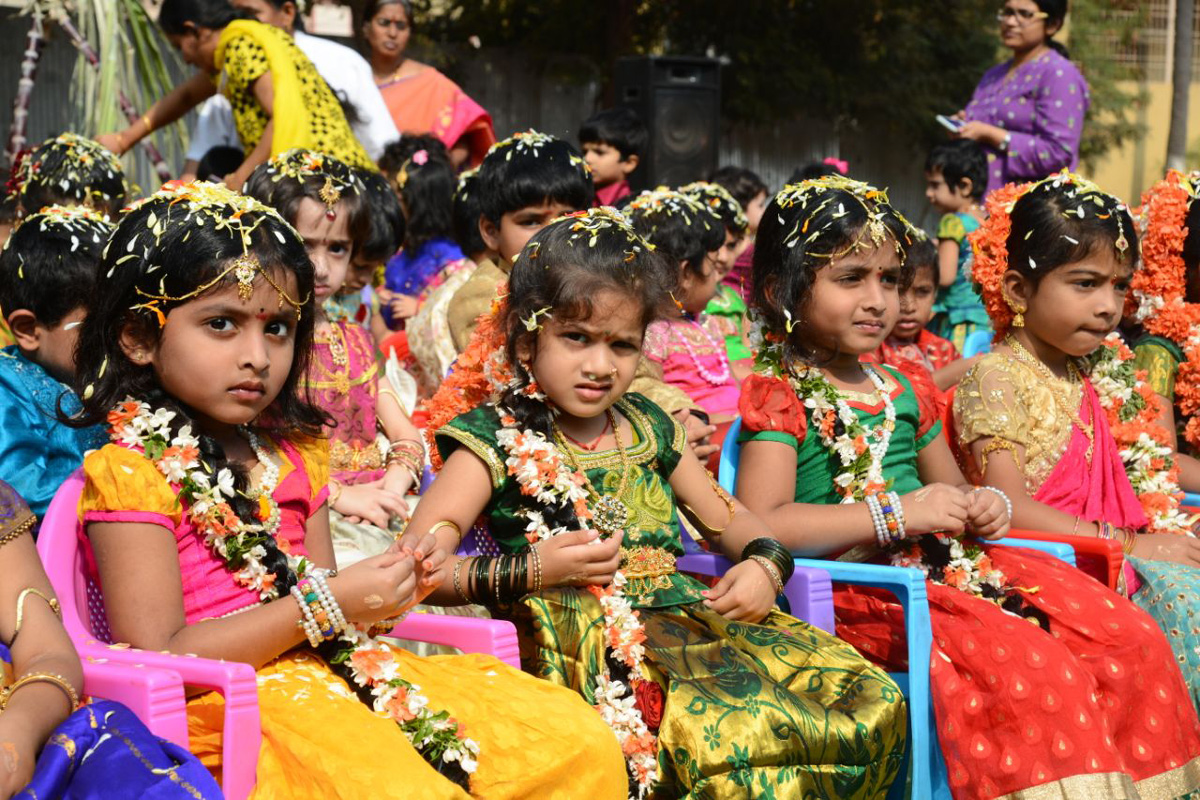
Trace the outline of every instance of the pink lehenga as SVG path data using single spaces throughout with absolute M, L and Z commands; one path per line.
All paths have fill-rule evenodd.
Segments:
M 331 322 L 329 335 L 316 337 L 305 382 L 312 400 L 334 419 L 334 425 L 326 430 L 330 447 L 330 477 L 344 485 L 357 485 L 380 480 L 385 472 L 384 453 L 380 446 L 377 406 L 380 395 L 394 392 L 386 381 L 381 388 L 373 341 L 366 328 L 351 322 Z M 331 533 L 338 565 L 343 568 L 364 558 L 383 553 L 393 542 L 404 527 L 393 520 L 392 529 L 384 530 L 367 522 L 350 522 L 331 507 L 329 514 Z M 468 616 L 487 616 L 486 610 L 479 606 L 441 607 L 420 605 L 419 611 Z M 403 642 L 405 648 L 422 655 L 453 652 L 442 647 L 423 643 Z
M 1104 521 L 1116 526 L 1144 530 L 1148 521 L 1126 474 L 1122 459 L 1097 393 L 1085 376 L 1077 382 L 1061 381 L 1014 356 L 995 352 L 979 362 L 961 381 L 954 401 L 955 441 L 961 450 L 968 477 L 978 483 L 987 462 L 977 463 L 970 457 L 969 444 L 983 438 L 993 438 L 985 450 L 995 451 L 1021 445 L 1026 453 L 1022 466 L 1028 491 L 1033 499 L 1085 521 Z M 1180 564 L 1127 556 L 1122 573 L 1123 589 L 1134 603 L 1148 613 L 1166 634 L 1189 689 L 1194 706 L 1200 711 L 1200 570 Z

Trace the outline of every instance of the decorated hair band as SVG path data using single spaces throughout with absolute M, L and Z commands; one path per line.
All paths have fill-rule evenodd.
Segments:
M 94 196 L 107 200 L 113 199 L 101 190 L 84 188 L 100 175 L 107 179 L 120 180 L 128 189 L 122 165 L 115 154 L 93 140 L 68 132 L 44 141 L 23 158 L 12 181 L 13 192 L 23 194 L 33 185 L 55 186 L 62 191 L 75 186 L 75 200 L 82 202 Z M 51 157 L 59 154 L 63 157 L 52 165 Z
M 401 167 L 396 176 L 395 181 L 397 188 L 403 189 L 409 179 L 408 168 L 411 163 L 421 167 L 428 162 L 429 155 L 426 149 L 420 149 L 404 162 Z
M 802 247 L 806 255 L 820 259 L 833 260 L 864 247 L 864 239 L 868 237 L 875 247 L 882 247 L 890 236 L 884 220 L 886 215 L 884 207 L 904 225 L 906 241 L 893 241 L 894 246 L 902 261 L 905 257 L 904 246 L 911 243 L 914 227 L 900 213 L 890 206 L 886 190 L 880 190 L 866 183 L 842 176 L 825 176 L 788 185 L 776 194 L 774 202 L 785 209 L 797 206 L 808 211 L 802 224 L 799 220 L 783 241 L 788 248 Z M 843 205 L 844 201 L 835 192 L 848 194 L 858 203 L 867 217 L 867 221 L 858 237 L 839 252 L 820 253 L 808 250 L 829 228 L 833 221 L 849 213 Z M 823 210 L 831 206 L 836 200 L 838 204 L 828 223 L 816 228 L 811 227 L 811 220 Z
M 89 240 L 95 244 L 102 244 L 106 242 L 114 227 L 105 215 L 86 207 L 53 205 L 46 207 L 34 214 L 27 216 L 17 225 L 17 229 L 35 225 L 43 232 L 60 231 L 70 236 L 73 250 L 78 248 L 82 242 Z M 7 249 L 13 240 L 11 236 L 5 243 L 3 249 Z M 23 272 L 19 268 L 18 277 L 24 278 Z
M 361 191 L 360 182 L 348 166 L 334 158 L 318 152 L 301 148 L 294 148 L 278 154 L 267 162 L 267 173 L 273 176 L 272 180 L 277 182 L 287 177 L 302 183 L 309 178 L 324 178 L 324 183 L 317 194 L 326 207 L 325 215 L 328 220 L 336 220 L 336 207 L 345 193 L 356 194 Z
M 695 199 L 709 207 L 722 218 L 728 217 L 732 219 L 735 227 L 742 231 L 748 227 L 748 220 L 742 207 L 727 189 L 719 184 L 705 181 L 697 181 L 680 187 L 678 191 Z
M 295 310 L 298 318 L 309 297 L 295 299 L 265 270 L 251 249 L 251 235 L 266 219 L 274 219 L 286 233 L 276 230 L 274 235 L 282 243 L 289 234 L 301 242 L 299 236 L 275 210 L 250 197 L 234 192 L 219 184 L 198 181 L 189 183 L 173 182 L 133 205 L 130 211 L 153 201 L 167 201 L 161 218 L 156 212 L 149 215 L 145 229 L 129 241 L 126 254 L 118 258 L 108 274 L 126 262 L 141 267 L 143 277 L 150 277 L 159 267 L 147 264 L 144 255 L 150 248 L 150 239 L 157 240 L 162 236 L 168 224 L 180 225 L 208 226 L 238 236 L 244 252 L 230 261 L 229 265 L 211 280 L 182 295 L 172 296 L 166 292 L 164 279 L 160 278 L 155 291 L 136 286 L 135 291 L 145 301 L 132 306 L 131 310 L 153 313 L 161 326 L 167 320 L 161 306 L 165 303 L 182 303 L 202 295 L 232 276 L 237 281 L 239 298 L 245 301 L 253 294 L 253 281 L 260 275 L 278 293 L 280 309 L 286 303 Z
M 1078 198 L 1085 201 L 1071 211 L 1064 212 L 1064 217 L 1069 219 L 1073 216 L 1078 219 L 1084 219 L 1091 207 L 1097 218 L 1103 220 L 1114 217 L 1118 228 L 1118 237 L 1114 243 L 1116 250 L 1123 256 L 1129 248 L 1120 212 L 1128 210 L 1124 203 L 1114 196 L 1105 192 L 1095 183 L 1071 172 L 1065 168 L 1060 172 L 1028 185 L 1025 190 L 1014 199 L 1007 209 L 1011 215 L 1012 206 L 1021 195 L 1061 188 L 1065 186 L 1070 187 L 1063 193 L 1070 199 Z

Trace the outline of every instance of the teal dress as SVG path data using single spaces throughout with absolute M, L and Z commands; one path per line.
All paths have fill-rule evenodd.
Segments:
M 682 554 L 680 523 L 669 479 L 687 445 L 682 427 L 644 396 L 628 393 L 615 407 L 631 423 L 635 437 L 625 450 L 629 473 L 622 498 L 632 511 L 622 550 L 628 595 L 646 629 L 645 691 L 637 691 L 639 709 L 658 740 L 658 781 L 654 798 L 873 798 L 885 796 L 903 758 L 906 715 L 899 687 L 843 641 L 776 610 L 760 624 L 733 622 L 707 609 L 701 601 L 704 584 L 675 570 L 675 559 Z M 604 665 L 603 615 L 595 596 L 579 587 L 556 587 L 528 596 L 514 608 L 492 610 L 518 624 L 525 670 L 577 691 L 593 704 L 595 679 Z M 496 546 L 505 554 L 526 551 L 525 521 L 516 514 L 526 501 L 503 465 L 507 455 L 495 438 L 500 425 L 495 406 L 485 405 L 458 417 L 437 432 L 436 442 L 443 457 L 464 445 L 488 466 L 494 491 L 485 511 Z M 597 492 L 614 495 L 622 483 L 620 452 L 573 452 Z
M 957 272 L 954 282 L 949 286 L 940 288 L 934 307 L 934 317 L 929 327 L 933 333 L 952 342 L 961 353 L 966 336 L 977 330 L 990 330 L 990 320 L 972 276 L 973 255 L 968 236 L 982 224 L 972 213 L 954 212 L 943 216 L 939 223 L 937 239 L 957 242 L 959 249 Z

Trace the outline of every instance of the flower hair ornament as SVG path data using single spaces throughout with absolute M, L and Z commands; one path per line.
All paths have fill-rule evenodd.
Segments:
M 22 219 L 16 227 L 21 228 L 36 225 L 41 233 L 62 232 L 71 238 L 73 250 L 85 241 L 90 241 L 95 244 L 104 244 L 113 231 L 113 225 L 105 215 L 83 206 L 69 206 L 51 205 Z M 17 278 L 24 279 L 23 269 L 19 266 Z M 2 249 L 6 250 L 12 241 L 10 236 Z
M 409 176 L 408 169 L 409 165 L 424 166 L 428 161 L 429 155 L 427 150 L 423 149 L 417 151 L 403 163 L 394 180 L 395 184 L 398 189 L 402 189 L 406 186 Z
M 1060 189 L 1066 185 L 1066 197 L 1082 201 L 1075 208 L 1064 213 L 1064 217 L 1083 219 L 1090 213 L 1103 220 L 1115 217 L 1119 231 L 1113 246 L 1120 257 L 1124 257 L 1129 245 L 1121 215 L 1127 209 L 1120 200 L 1100 189 L 1096 184 L 1065 170 L 1039 181 L 1020 185 L 1008 184 L 992 192 L 986 200 L 987 218 L 969 237 L 974 253 L 973 278 L 979 286 L 983 302 L 999 338 L 1011 327 L 1021 327 L 1024 309 L 1016 308 L 1003 287 L 1003 277 L 1009 266 L 1007 243 L 1012 228 L 1011 214 L 1016 202 L 1026 194 Z M 1039 267 L 1031 257 L 1029 265 L 1033 270 Z
M 82 203 L 94 198 L 109 201 L 113 199 L 110 195 L 91 186 L 100 178 L 119 181 L 127 193 L 129 187 L 120 161 L 114 153 L 93 140 L 68 132 L 44 141 L 27 154 L 16 168 L 10 184 L 14 194 L 22 196 L 34 185 L 54 186 L 58 191 L 71 191 L 73 200 Z M 39 209 L 25 209 L 33 212 Z
M 697 181 L 680 187 L 679 192 L 692 198 L 707 206 L 722 219 L 731 219 L 738 230 L 743 231 L 748 227 L 748 219 L 740 203 L 729 193 L 727 189 L 719 184 L 705 181 Z
M 144 254 L 149 251 L 151 239 L 159 239 L 168 224 L 206 225 L 239 237 L 244 251 L 211 280 L 182 295 L 174 296 L 167 293 L 162 278 L 150 286 L 135 286 L 136 294 L 144 300 L 130 309 L 153 314 L 161 327 L 167 321 L 161 304 L 179 304 L 202 295 L 220 284 L 232 275 L 237 283 L 239 297 L 245 302 L 253 292 L 253 282 L 260 276 L 278 293 L 280 309 L 285 303 L 294 309 L 298 318 L 309 297 L 295 298 L 266 271 L 251 250 L 251 236 L 266 218 L 272 218 L 299 240 L 299 235 L 271 208 L 254 199 L 230 190 L 219 184 L 198 181 L 187 183 L 173 182 L 133 205 L 131 210 L 153 200 L 169 200 L 164 216 L 149 215 L 145 229 L 129 242 L 126 254 L 117 259 L 110 273 L 125 264 L 139 268 L 144 279 L 152 281 L 154 272 L 160 268 L 145 262 Z M 286 234 L 276 231 L 275 235 L 281 242 Z
M 324 178 L 324 182 L 318 192 L 319 199 L 326 205 L 325 215 L 328 220 L 336 220 L 336 207 L 345 193 L 356 194 L 363 192 L 361 183 L 348 166 L 336 159 L 318 152 L 301 148 L 294 148 L 277 154 L 267 162 L 267 172 L 275 182 L 287 177 L 302 183 L 311 178 Z
M 774 202 L 784 209 L 799 206 L 803 208 L 813 207 L 802 224 L 798 222 L 784 238 L 784 243 L 788 248 L 802 247 L 806 256 L 832 261 L 867 246 L 865 241 L 870 240 L 873 247 L 882 247 L 890 236 L 885 220 L 884 206 L 904 225 L 904 241 L 892 240 L 902 264 L 906 256 L 906 247 L 911 244 L 916 229 L 898 211 L 890 207 L 887 192 L 864 182 L 840 176 L 825 176 L 788 185 L 775 195 Z M 858 237 L 841 250 L 830 252 L 816 252 L 810 249 L 830 227 L 833 221 L 849 213 L 835 192 L 849 194 L 861 207 L 867 218 Z M 839 204 L 829 221 L 819 227 L 811 227 L 811 220 L 823 210 L 830 207 L 836 200 Z
M 502 153 L 506 161 L 511 160 L 514 154 L 531 156 L 535 158 L 543 157 L 542 147 L 560 140 L 553 136 L 533 129 L 515 133 L 510 137 L 496 142 L 489 149 L 485 157 L 490 157 L 494 154 Z M 591 175 L 591 170 L 586 161 L 574 153 L 570 153 L 569 158 L 570 164 L 580 169 L 587 175 Z
M 1139 217 L 1143 231 L 1142 248 L 1143 267 L 1133 275 L 1131 298 L 1127 303 L 1126 313 L 1142 325 L 1147 333 L 1169 340 L 1183 350 L 1184 360 L 1179 366 L 1175 384 L 1175 396 L 1179 411 L 1188 421 L 1184 431 L 1185 439 L 1194 446 L 1200 446 L 1200 354 L 1200 303 L 1187 302 L 1187 280 L 1183 252 L 1188 233 L 1186 216 L 1200 189 L 1200 172 L 1187 174 L 1173 170 L 1143 194 Z

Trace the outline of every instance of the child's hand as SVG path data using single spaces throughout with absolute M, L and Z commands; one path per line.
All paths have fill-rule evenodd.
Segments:
M 909 537 L 935 532 L 963 533 L 968 519 L 969 497 L 961 489 L 947 484 L 929 484 L 921 489 L 901 497 L 901 504 L 904 512 L 906 533 Z
M 537 545 L 542 564 L 544 583 L 545 587 L 560 586 L 606 585 L 612 582 L 615 572 L 619 569 L 621 557 L 620 548 L 624 533 L 619 532 L 605 540 L 599 538 L 600 532 L 588 529 L 561 534 Z
M 745 561 L 735 565 L 726 572 L 712 589 L 701 592 L 706 598 L 703 603 L 713 611 L 729 619 L 738 621 L 761 622 L 775 605 L 776 597 L 773 583 L 766 573 L 764 566 L 754 561 Z
M 387 531 L 392 516 L 407 519 L 410 510 L 403 496 L 387 489 L 379 481 L 367 484 L 345 485 L 334 507 L 349 523 L 356 524 L 364 521 Z
M 414 557 L 418 578 L 417 594 L 421 600 L 444 582 L 451 552 L 447 547 L 440 544 L 436 535 L 437 531 L 418 534 L 411 530 L 411 525 L 409 530 L 393 544 L 389 551 Z
M 1150 560 L 1173 562 L 1193 567 L 1200 567 L 1200 540 L 1190 536 L 1182 536 L 1175 534 L 1137 534 L 1131 555 Z
M 687 435 L 687 440 L 697 458 L 703 463 L 714 453 L 718 451 L 719 447 L 710 443 L 710 436 L 716 432 L 716 426 L 706 423 L 700 418 L 691 414 L 689 410 L 685 409 L 676 413 L 676 417 L 684 427 Z
M 32 779 L 39 749 L 42 743 L 33 741 L 32 724 L 35 720 L 30 720 L 11 711 L 5 714 L 0 724 L 0 786 L 0 798 L 7 800 L 23 790 Z
M 394 616 L 417 603 L 417 574 L 412 556 L 389 551 L 354 564 L 328 580 L 329 587 L 347 619 L 352 622 L 371 623 Z
M 417 298 L 413 296 L 401 294 L 394 294 L 389 302 L 392 316 L 395 319 L 407 319 L 415 315 L 418 309 Z
M 412 487 L 413 478 L 410 472 L 406 469 L 393 467 L 386 472 L 382 480 L 381 487 L 395 495 L 401 498 L 406 497 Z M 406 501 L 401 500 L 404 506 L 403 513 L 399 516 L 403 519 L 408 519 L 409 511 Z
M 1001 496 L 987 487 L 981 487 L 969 493 L 968 518 L 968 531 L 977 536 L 991 540 L 1003 538 L 1010 530 L 1011 524 L 1006 504 Z

